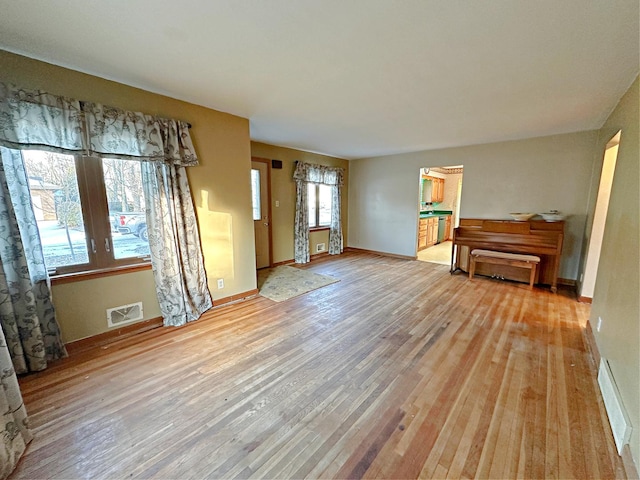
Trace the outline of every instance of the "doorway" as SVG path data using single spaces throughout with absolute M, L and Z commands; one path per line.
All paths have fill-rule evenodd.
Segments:
M 619 130 L 607 144 L 605 150 L 601 175 L 597 195 L 592 228 L 588 247 L 580 293 L 580 301 L 591 303 L 594 293 L 601 248 L 604 234 L 606 220 L 617 157 L 621 134 Z
M 418 260 L 433 263 L 450 266 L 451 264 L 453 229 L 459 225 L 460 203 L 462 190 L 463 164 L 454 166 L 430 167 L 421 168 L 419 176 L 420 185 L 418 230 L 417 249 L 416 256 Z
M 271 217 L 270 160 L 252 157 L 251 180 L 252 204 L 252 208 L 254 224 L 255 244 L 256 269 L 260 269 L 270 267 L 272 262 Z

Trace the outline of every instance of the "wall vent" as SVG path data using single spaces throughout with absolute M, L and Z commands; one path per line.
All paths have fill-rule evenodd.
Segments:
M 143 306 L 141 302 L 111 308 L 106 310 L 107 315 L 108 327 L 114 327 L 129 323 L 143 319 Z
M 620 455 L 625 444 L 629 443 L 632 431 L 632 427 L 627 413 L 622 402 L 620 395 L 609 365 L 608 361 L 601 357 L 601 359 L 598 375 L 598 381 L 613 434 L 616 446 Z
M 326 247 L 325 243 L 320 243 L 316 245 L 316 252 L 321 252 L 325 251 Z

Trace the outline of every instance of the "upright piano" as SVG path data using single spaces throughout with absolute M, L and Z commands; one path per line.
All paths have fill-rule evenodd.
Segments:
M 555 293 L 557 289 L 558 274 L 564 234 L 564 221 L 550 222 L 539 220 L 520 221 L 477 219 L 460 219 L 460 225 L 454 230 L 451 272 L 458 270 L 468 272 L 470 251 L 477 248 L 512 253 L 529 254 L 539 256 L 541 260 L 536 276 L 535 283 L 550 285 L 551 291 Z M 528 282 L 528 272 L 518 268 L 505 265 L 479 264 L 476 270 L 476 274 L 496 276 L 513 280 Z

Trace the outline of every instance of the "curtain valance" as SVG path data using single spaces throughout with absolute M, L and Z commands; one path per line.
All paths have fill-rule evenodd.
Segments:
M 344 169 L 337 167 L 331 167 L 305 163 L 298 161 L 293 177 L 297 181 L 299 180 L 305 182 L 318 183 L 328 185 L 343 185 L 344 178 Z
M 194 166 L 198 162 L 189 132 L 189 125 L 185 122 L 148 115 L 137 112 L 131 112 L 90 102 L 85 102 L 40 91 L 30 91 L 0 82 L 0 145 L 14 149 L 35 149 L 74 154 L 146 161 L 162 161 L 182 166 Z

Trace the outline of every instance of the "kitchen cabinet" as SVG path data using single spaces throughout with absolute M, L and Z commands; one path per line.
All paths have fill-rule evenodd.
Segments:
M 417 250 L 419 251 L 436 244 L 438 235 L 438 216 L 432 216 L 434 217 L 421 218 L 419 222 L 418 237 L 418 246 Z
M 429 190 L 423 186 L 423 194 L 420 200 L 424 202 L 440 203 L 444 201 L 444 184 L 445 180 L 441 178 L 423 175 L 423 183 L 425 179 L 426 180 L 431 182 L 430 197 L 427 199 Z
M 434 177 L 433 182 L 434 186 L 432 196 L 432 201 L 435 202 L 440 203 L 444 201 L 444 179 L 436 177 Z
M 436 244 L 438 239 L 438 217 L 433 217 L 428 219 L 429 220 L 428 224 L 427 233 L 427 246 L 431 246 Z
M 421 218 L 419 222 L 418 239 L 418 246 L 417 250 L 419 251 L 427 248 L 427 240 L 428 218 Z
M 446 241 L 451 239 L 451 234 L 452 218 L 451 214 L 446 216 L 445 224 L 445 228 L 444 241 Z

